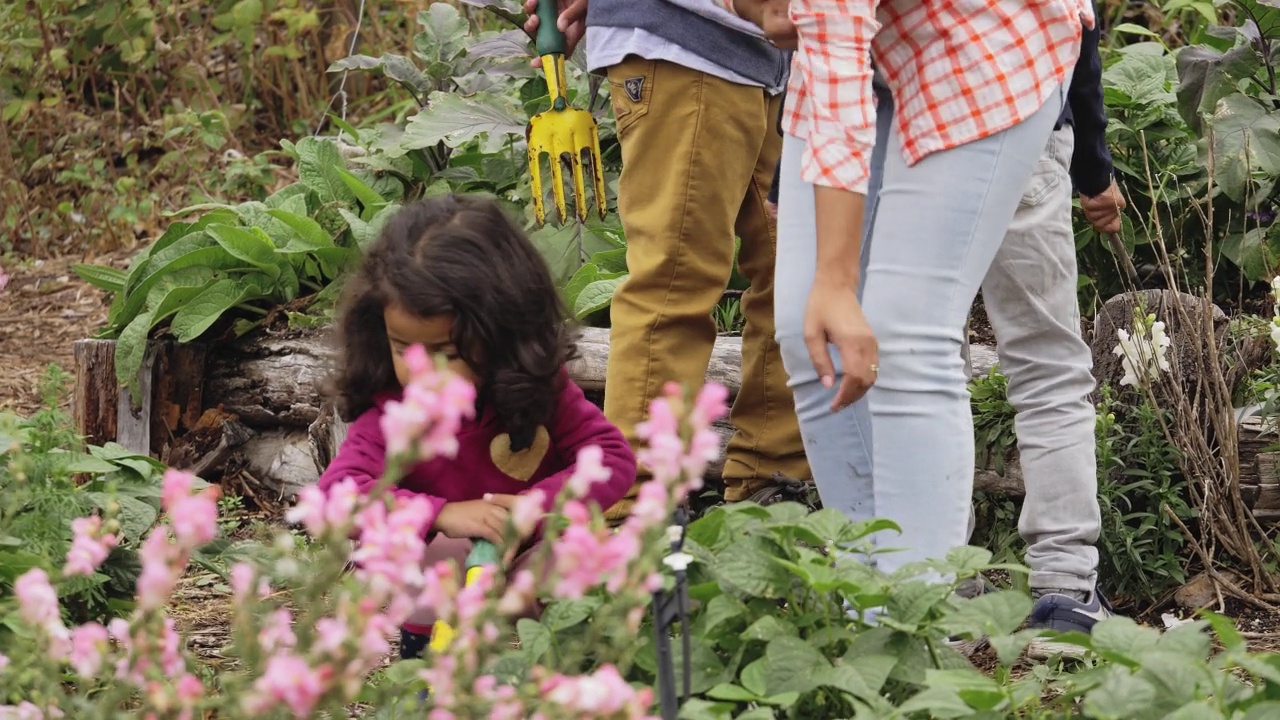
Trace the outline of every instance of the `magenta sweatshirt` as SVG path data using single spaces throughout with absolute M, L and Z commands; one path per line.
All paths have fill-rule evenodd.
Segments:
M 545 493 L 547 510 L 552 509 L 555 498 L 574 471 L 578 450 L 593 444 L 603 449 L 603 465 L 612 472 L 609 481 L 594 484 L 586 498 L 605 510 L 622 498 L 636 480 L 637 465 L 635 455 L 620 431 L 584 395 L 581 389 L 562 372 L 563 388 L 547 427 L 538 430 L 532 447 L 513 455 L 499 417 L 490 409 L 473 420 L 464 420 L 458 435 L 459 449 L 455 458 L 438 458 L 415 465 L 392 492 L 398 496 L 422 495 L 432 502 L 436 515 L 446 503 L 481 499 L 486 493 L 521 494 L 536 487 Z M 385 403 L 403 395 L 398 391 L 377 397 L 375 406 L 361 414 L 350 426 L 348 434 L 333 461 L 319 478 L 319 487 L 327 492 L 331 486 L 350 476 L 364 493 L 376 486 L 385 468 L 385 439 L 379 425 Z

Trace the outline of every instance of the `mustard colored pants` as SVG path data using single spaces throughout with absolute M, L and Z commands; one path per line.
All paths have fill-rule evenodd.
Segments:
M 699 387 L 703 382 L 717 333 L 711 312 L 724 293 L 734 268 L 735 234 L 742 239 L 737 266 L 751 284 L 741 303 L 744 320 L 741 388 L 729 414 L 735 431 L 727 448 L 724 475 L 727 501 L 741 500 L 768 484 L 775 474 L 797 479 L 811 478 L 791 393 L 776 339 L 773 308 L 776 225 L 766 206 L 768 192 L 781 152 L 782 139 L 776 128 L 780 99 L 761 88 L 736 84 L 677 64 L 631 57 L 607 70 L 624 167 L 618 185 L 618 208 L 626 234 L 629 277 L 617 290 L 611 307 L 611 341 L 606 383 L 605 414 L 638 446 L 634 427 L 646 418 L 649 404 L 668 380 Z M 615 518 L 627 514 L 635 489 L 607 514 Z

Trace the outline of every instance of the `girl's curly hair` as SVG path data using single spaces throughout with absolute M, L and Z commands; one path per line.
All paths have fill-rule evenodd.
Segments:
M 537 427 L 549 421 L 560 389 L 561 368 L 576 355 L 576 335 L 567 322 L 567 313 L 545 262 L 525 234 L 489 199 L 447 194 L 415 203 L 397 212 L 368 251 L 358 271 L 348 281 L 338 328 L 341 365 L 334 382 L 340 415 L 349 422 L 374 405 L 375 394 L 398 389 L 383 313 L 393 303 L 420 317 L 453 316 L 453 340 L 462 358 L 479 377 L 477 405 L 494 409 L 503 422 L 516 452 L 532 445 Z

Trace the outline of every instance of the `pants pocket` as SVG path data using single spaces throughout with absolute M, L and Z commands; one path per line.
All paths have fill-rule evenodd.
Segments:
M 642 59 L 636 56 L 629 56 L 620 63 L 609 68 L 607 72 L 612 107 L 615 117 L 618 135 L 623 136 L 634 123 L 647 114 L 651 103 L 655 75 L 656 61 Z

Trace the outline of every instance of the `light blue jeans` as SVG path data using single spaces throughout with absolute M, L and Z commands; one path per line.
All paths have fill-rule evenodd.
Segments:
M 974 467 L 974 439 L 965 365 L 961 357 L 967 313 L 1002 243 L 1065 101 L 1065 85 L 1037 112 L 1018 125 L 984 139 L 932 154 L 909 168 L 902 157 L 890 98 L 881 91 L 863 245 L 861 305 L 880 345 L 878 381 L 864 399 L 842 413 L 829 411 L 835 390 L 822 387 L 803 341 L 803 316 L 816 264 L 816 234 L 812 186 L 799 177 L 803 140 L 786 136 L 781 167 L 775 298 L 777 334 L 792 387 L 807 453 L 824 506 L 839 509 L 855 520 L 886 517 L 901 526 L 901 535 L 874 538 L 880 550 L 896 549 L 878 556 L 877 565 L 889 573 L 908 563 L 942 556 L 967 542 Z

